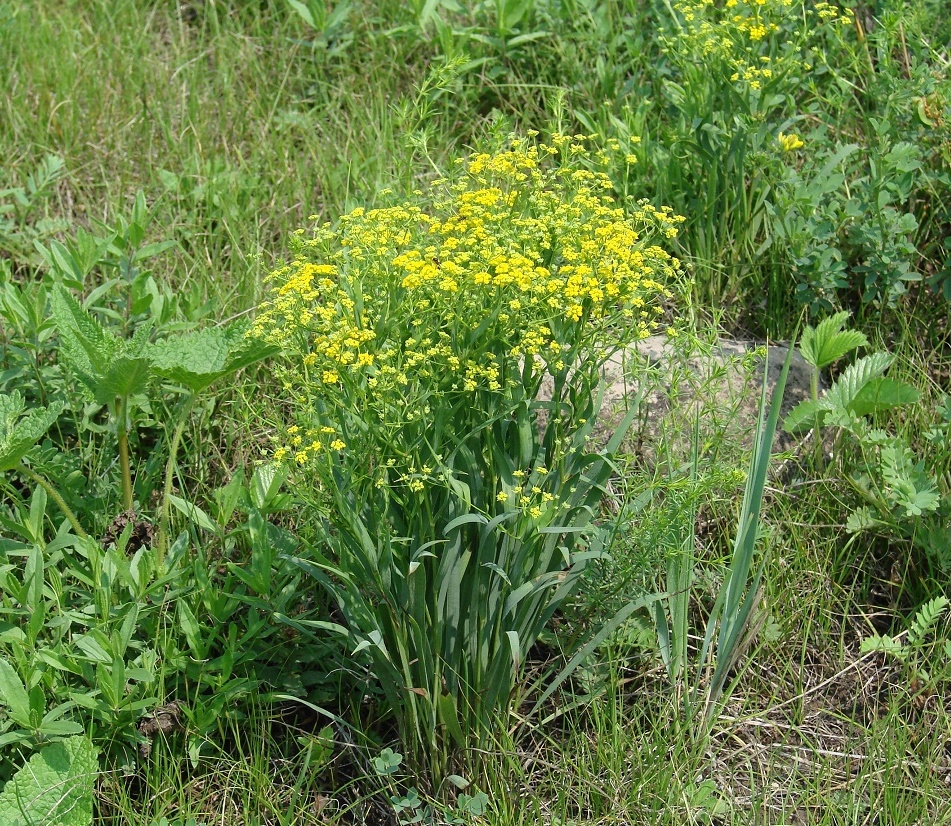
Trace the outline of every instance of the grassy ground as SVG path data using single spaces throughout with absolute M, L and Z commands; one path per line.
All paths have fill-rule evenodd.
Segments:
M 845 524 L 863 499 L 852 479 L 874 477 L 873 447 L 845 437 L 818 463 L 808 445 L 768 484 L 764 521 L 766 560 L 759 631 L 738 666 L 725 703 L 706 729 L 685 713 L 660 661 L 649 616 L 635 617 L 599 647 L 578 673 L 533 716 L 506 721 L 497 745 L 466 754 L 459 767 L 489 797 L 486 823 L 586 823 L 927 824 L 951 821 L 951 730 L 947 620 L 940 618 L 916 641 L 911 621 L 924 602 L 947 593 L 950 559 L 921 550 L 924 531 L 948 532 L 950 441 L 922 434 L 948 425 L 941 412 L 949 374 L 947 271 L 951 154 L 948 30 L 938 2 L 860 4 L 855 20 L 802 46 L 812 63 L 785 69 L 784 86 L 732 97 L 689 70 L 690 39 L 664 2 L 482 2 L 463 12 L 450 3 L 311 3 L 311 22 L 281 0 L 20 3 L 0 1 L 0 58 L 6 90 L 0 105 L 0 247 L 2 284 L 30 284 L 51 269 L 34 246 L 128 224 L 138 190 L 147 204 L 143 244 L 175 242 L 136 264 L 178 308 L 166 321 L 172 328 L 240 316 L 256 306 L 295 229 L 374 203 L 383 188 L 409 195 L 467 151 L 511 130 L 600 132 L 618 139 L 633 158 L 613 170 L 619 192 L 672 205 L 689 218 L 679 244 L 695 281 L 681 311 L 684 331 L 708 339 L 715 322 L 723 333 L 789 338 L 802 310 L 813 323 L 844 306 L 875 347 L 896 354 L 891 374 L 922 390 L 918 403 L 882 413 L 873 424 L 901 435 L 934 479 L 941 506 L 916 521 L 899 507 L 873 531 L 850 533 Z M 366 709 L 332 696 L 333 676 L 311 683 L 311 706 L 329 706 L 364 728 L 371 747 L 311 707 L 280 699 L 295 692 L 276 676 L 287 634 L 260 642 L 268 698 L 189 672 L 177 684 L 150 688 L 151 710 L 175 699 L 188 708 L 145 757 L 122 749 L 97 782 L 96 823 L 144 825 L 396 823 L 390 799 L 416 788 L 444 800 L 446 789 L 426 790 L 412 764 L 381 777 L 370 763 L 375 749 L 395 744 Z M 685 472 L 673 463 L 648 468 L 634 449 L 621 458 L 619 512 L 628 515 L 612 555 L 535 650 L 534 674 L 638 590 L 661 586 L 671 526 L 692 518 Z M 280 391 L 265 369 L 254 368 L 200 404 L 184 430 L 175 490 L 192 502 L 211 503 L 236 469 L 263 457 Z M 692 502 L 697 503 L 697 593 L 689 611 L 699 629 L 725 575 L 747 456 L 713 431 L 704 445 Z M 165 461 L 147 456 L 170 439 L 172 403 L 142 408 L 136 497 L 145 502 L 160 491 Z M 40 377 L 54 360 L 42 322 L 28 336 L 15 326 L 8 302 L 1 322 L 5 393 L 27 385 L 15 353 L 29 351 Z M 90 522 L 102 535 L 120 510 L 117 461 L 83 447 L 84 473 L 103 480 L 87 489 Z M 13 525 L 28 508 L 32 485 L 5 480 L 4 553 L 15 559 Z M 205 535 L 208 547 L 192 551 L 213 570 L 239 558 L 243 541 Z M 908 646 L 892 656 L 861 648 L 873 634 L 896 636 Z M 280 525 L 296 531 L 308 518 L 269 501 Z M 150 627 L 159 641 L 187 622 L 173 612 Z M 779 132 L 805 138 L 804 154 L 779 147 Z M 309 667 L 333 673 L 333 655 L 320 649 Z M 862 149 L 826 169 L 823 161 L 850 143 Z M 243 634 L 216 627 L 211 612 L 198 635 Z M 190 523 L 177 509 L 170 519 L 183 531 Z M 106 433 L 105 421 L 87 410 L 87 420 Z M 4 779 L 19 756 L 4 754 Z

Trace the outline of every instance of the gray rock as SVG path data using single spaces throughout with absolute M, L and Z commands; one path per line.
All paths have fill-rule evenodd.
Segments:
M 719 340 L 714 344 L 655 335 L 612 357 L 601 370 L 606 386 L 604 403 L 594 438 L 595 445 L 605 444 L 633 400 L 640 407 L 624 449 L 640 455 L 648 465 L 655 465 L 661 455 L 682 459 L 690 455 L 695 423 L 699 426 L 700 447 L 716 444 L 718 450 L 737 460 L 750 450 L 757 423 L 765 363 L 768 401 L 771 397 L 788 352 L 788 345 L 776 344 L 767 346 L 749 341 Z M 809 397 L 812 368 L 798 352 L 794 352 L 782 405 L 782 420 L 795 405 Z M 773 449 L 781 451 L 795 450 L 801 440 L 779 431 Z M 550 398 L 551 385 L 543 385 L 540 399 Z

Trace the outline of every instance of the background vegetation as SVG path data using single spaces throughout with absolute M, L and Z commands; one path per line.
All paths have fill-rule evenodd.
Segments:
M 53 746 L 80 768 L 57 775 L 77 804 L 56 822 L 130 824 L 265 824 L 434 822 L 547 823 L 943 823 L 951 813 L 947 606 L 951 496 L 948 309 L 951 292 L 951 22 L 941 1 L 851 3 L 532 0 L 381 2 L 294 0 L 69 0 L 56 4 L 0 0 L 0 148 L 0 782 Z M 764 496 L 758 545 L 737 517 L 750 457 L 715 427 L 693 441 L 663 440 L 651 456 L 629 444 L 598 522 L 611 537 L 610 558 L 592 567 L 528 655 L 515 707 L 476 748 L 459 748 L 441 779 L 406 755 L 369 659 L 339 641 L 340 611 L 299 564 L 320 528 L 291 469 L 267 463 L 287 401 L 270 365 L 273 352 L 244 338 L 245 323 L 266 295 L 265 275 L 287 260 L 294 231 L 353 210 L 416 197 L 467 153 L 528 132 L 601 135 L 619 145 L 608 170 L 616 196 L 666 205 L 687 219 L 670 247 L 689 268 L 690 288 L 669 307 L 683 358 L 709 349 L 717 334 L 789 340 L 804 314 L 803 356 L 821 372 L 811 400 L 786 424 L 806 440 L 757 491 Z M 98 758 L 94 801 L 76 780 Z M 733 648 L 722 630 L 750 605 Z M 632 598 L 668 595 L 644 610 L 625 610 Z M 713 399 L 716 374 L 697 393 Z

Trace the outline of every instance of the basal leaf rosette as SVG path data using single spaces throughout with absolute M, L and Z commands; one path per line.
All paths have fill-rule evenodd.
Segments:
M 613 199 L 610 179 L 595 168 L 607 158 L 580 137 L 555 136 L 550 146 L 514 140 L 501 152 L 470 156 L 455 179 L 434 182 L 426 209 L 414 202 L 370 210 L 355 209 L 335 223 L 321 225 L 309 239 L 298 233 L 294 260 L 271 275 L 272 294 L 260 309 L 254 332 L 281 349 L 285 358 L 280 374 L 298 419 L 275 454 L 303 465 L 345 452 L 368 469 L 396 465 L 408 480 L 432 459 L 438 463 L 440 449 L 425 432 L 434 422 L 456 429 L 460 436 L 499 416 L 512 405 L 535 397 L 545 373 L 563 382 L 573 371 L 595 367 L 616 350 L 652 333 L 669 285 L 680 274 L 680 264 L 658 244 L 676 235 L 680 217 L 642 201 L 627 210 Z

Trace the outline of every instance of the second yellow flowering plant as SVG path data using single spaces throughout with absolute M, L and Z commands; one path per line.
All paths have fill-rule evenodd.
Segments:
M 510 704 L 521 665 L 547 620 L 571 592 L 585 564 L 599 549 L 594 517 L 610 468 L 609 459 L 585 445 L 599 408 L 599 368 L 614 352 L 651 333 L 680 266 L 657 242 L 675 236 L 680 217 L 642 202 L 625 208 L 613 200 L 610 180 L 598 170 L 608 159 L 581 137 L 555 136 L 549 145 L 513 139 L 498 152 L 469 157 L 450 181 L 436 181 L 426 199 L 386 208 L 354 211 L 297 239 L 295 259 L 272 275 L 272 294 L 260 309 L 255 331 L 285 354 L 279 371 L 294 420 L 282 434 L 274 456 L 297 467 L 301 490 L 324 515 L 323 548 L 301 563 L 333 592 L 356 648 L 368 651 L 404 744 L 441 773 L 452 745 L 463 746 L 484 737 Z M 537 398 L 546 377 L 553 389 L 549 402 Z

